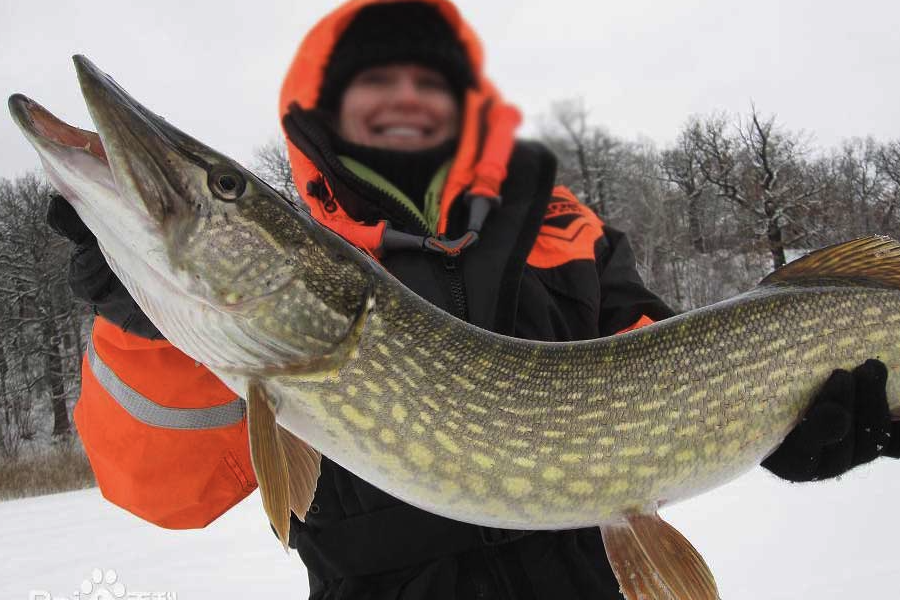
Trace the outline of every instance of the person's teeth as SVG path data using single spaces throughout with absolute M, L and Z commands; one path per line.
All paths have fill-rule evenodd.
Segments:
M 384 128 L 381 134 L 385 135 L 401 137 L 417 137 L 423 135 L 423 131 L 421 129 L 413 127 L 397 126 Z

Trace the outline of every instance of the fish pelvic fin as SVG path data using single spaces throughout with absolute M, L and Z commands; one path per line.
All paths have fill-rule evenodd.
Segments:
M 287 462 L 289 479 L 288 484 L 290 510 L 303 522 L 312 503 L 321 469 L 321 454 L 278 424 L 277 428 L 278 440 Z
M 622 520 L 600 526 L 606 552 L 623 594 L 629 600 L 719 600 L 718 590 L 711 571 L 699 553 L 682 534 L 656 514 L 638 513 L 626 517 Z
M 763 279 L 759 285 L 763 286 L 780 283 L 795 283 L 802 284 L 824 279 L 845 280 L 850 283 L 900 289 L 900 242 L 886 236 L 871 236 L 831 246 L 814 251 L 778 269 Z
M 258 382 L 251 382 L 247 401 L 248 407 L 248 424 L 252 462 L 259 486 L 264 508 L 275 532 L 287 552 L 290 522 L 290 496 L 287 458 L 278 433 L 274 412 L 269 402 L 263 385 Z

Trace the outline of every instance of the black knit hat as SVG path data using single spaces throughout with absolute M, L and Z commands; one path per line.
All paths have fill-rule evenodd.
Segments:
M 434 6 L 418 2 L 399 2 L 397 3 L 369 5 L 360 10 L 335 45 L 325 70 L 317 106 L 333 112 L 337 110 L 344 90 L 355 75 L 366 68 L 393 63 L 410 62 L 432 68 L 444 75 L 457 99 L 461 101 L 467 88 L 474 84 L 474 74 L 466 52 L 455 33 Z

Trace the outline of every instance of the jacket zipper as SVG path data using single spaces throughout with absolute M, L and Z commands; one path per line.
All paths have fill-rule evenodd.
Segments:
M 320 155 L 326 168 L 331 171 L 330 175 L 335 179 L 339 179 L 356 195 L 374 200 L 382 207 L 389 216 L 400 216 L 404 225 L 409 225 L 415 230 L 410 232 L 419 235 L 429 235 L 430 233 L 424 220 L 413 212 L 392 194 L 358 176 L 343 164 L 325 140 L 321 139 L 314 127 L 297 127 L 297 131 L 306 138 Z M 326 172 L 326 180 L 331 179 Z M 335 181 L 328 181 L 333 185 Z
M 449 256 L 444 258 L 444 265 L 450 289 L 450 294 L 452 314 L 464 321 L 468 321 L 467 298 L 465 283 L 461 272 L 459 268 L 459 258 Z

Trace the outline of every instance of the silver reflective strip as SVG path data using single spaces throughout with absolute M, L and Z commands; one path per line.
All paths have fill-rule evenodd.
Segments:
M 98 356 L 92 341 L 89 337 L 87 348 L 88 360 L 94 375 L 103 388 L 134 418 L 148 425 L 172 429 L 207 429 L 236 424 L 245 417 L 245 401 L 239 397 L 229 403 L 212 407 L 195 409 L 185 408 L 174 408 L 163 406 L 140 394 L 125 383 Z

